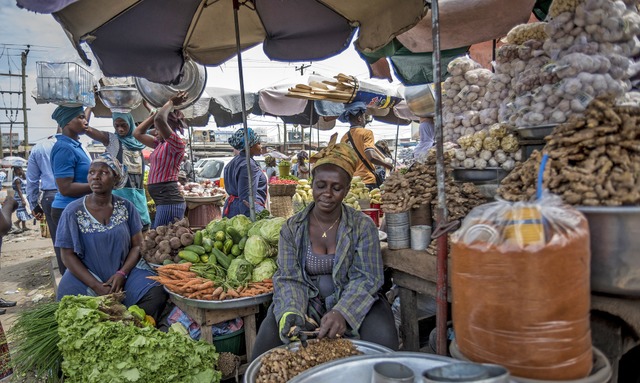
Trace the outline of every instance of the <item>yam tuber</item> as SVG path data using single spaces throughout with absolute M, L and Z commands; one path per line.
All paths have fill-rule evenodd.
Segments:
M 184 246 L 188 246 L 193 244 L 194 240 L 194 235 L 190 233 L 184 233 L 180 238 L 181 244 Z

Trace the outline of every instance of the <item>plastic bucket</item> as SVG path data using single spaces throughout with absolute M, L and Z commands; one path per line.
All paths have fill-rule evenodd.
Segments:
M 362 213 L 363 213 L 371 218 L 377 227 L 379 227 L 379 210 L 377 209 L 361 209 Z
M 224 352 L 228 352 L 232 353 L 236 355 L 241 355 L 242 350 L 244 341 L 244 328 L 240 328 L 242 329 L 223 335 L 219 336 L 213 338 L 213 343 L 218 353 Z
M 405 249 L 410 247 L 410 213 L 408 212 L 394 213 L 387 213 L 385 217 L 387 228 L 387 240 L 389 249 Z
M 612 369 L 609 361 L 603 352 L 593 346 L 593 365 L 591 373 L 587 377 L 580 379 L 559 381 L 549 380 L 541 380 L 518 377 L 511 375 L 510 380 L 521 383 L 606 383 L 612 378 Z M 471 361 L 460 352 L 454 339 L 451 344 L 449 349 L 451 356 L 455 359 L 465 361 Z
M 278 165 L 279 175 L 281 177 L 289 176 L 291 167 L 290 165 Z

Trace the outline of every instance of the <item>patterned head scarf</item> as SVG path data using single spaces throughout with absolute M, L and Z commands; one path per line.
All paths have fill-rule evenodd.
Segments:
M 71 121 L 78 116 L 84 113 L 84 110 L 82 106 L 72 107 L 59 106 L 53 111 L 52 118 L 57 121 L 59 127 L 63 128 Z
M 142 151 L 146 146 L 133 137 L 132 133 L 136 126 L 134 119 L 131 113 L 126 113 L 112 112 L 112 118 L 114 123 L 119 118 L 125 121 L 129 126 L 129 130 L 126 136 L 122 137 L 119 135 L 117 135 L 119 140 L 124 147 L 129 150 L 134 151 Z
M 228 140 L 229 144 L 236 150 L 244 150 L 245 148 L 244 137 L 244 133 L 243 128 L 239 128 Z M 260 139 L 258 135 L 254 131 L 253 129 L 249 128 L 248 129 L 249 148 L 259 143 L 260 143 Z
M 97 163 L 103 163 L 107 165 L 114 173 L 115 182 L 114 189 L 119 189 L 123 188 L 127 181 L 127 174 L 126 170 L 117 159 L 107 152 L 100 154 L 97 158 L 92 161 L 92 164 Z
M 319 165 L 328 164 L 332 164 L 341 168 L 347 172 L 350 177 L 352 177 L 356 169 L 358 158 L 354 150 L 347 144 L 340 143 L 336 144 L 337 137 L 337 133 L 334 133 L 331 137 L 330 141 L 327 147 L 310 157 L 310 163 L 315 164 L 316 169 Z
M 366 105 L 362 101 L 359 101 L 347 104 L 346 103 L 342 114 L 338 118 L 339 122 L 348 123 L 351 116 L 354 116 L 366 112 Z

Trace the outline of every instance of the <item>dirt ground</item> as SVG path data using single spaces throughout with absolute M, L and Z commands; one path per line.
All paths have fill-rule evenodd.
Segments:
M 9 300 L 18 302 L 17 306 L 8 308 L 6 314 L 0 316 L 0 321 L 5 332 L 10 329 L 18 313 L 27 308 L 32 307 L 40 302 L 50 301 L 54 299 L 53 280 L 51 273 L 52 257 L 55 257 L 51 238 L 42 238 L 39 224 L 34 225 L 31 221 L 27 225 L 28 231 L 17 234 L 9 234 L 4 237 L 0 254 L 0 297 Z

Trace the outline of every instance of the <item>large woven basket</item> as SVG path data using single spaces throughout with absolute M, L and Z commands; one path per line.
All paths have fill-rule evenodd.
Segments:
M 271 214 L 276 217 L 282 217 L 287 218 L 291 217 L 294 213 L 293 208 L 293 202 L 291 196 L 271 196 L 270 201 Z
M 269 194 L 272 196 L 286 196 L 291 197 L 295 194 L 296 190 L 296 185 L 294 184 L 271 184 L 273 185 L 269 185 Z

